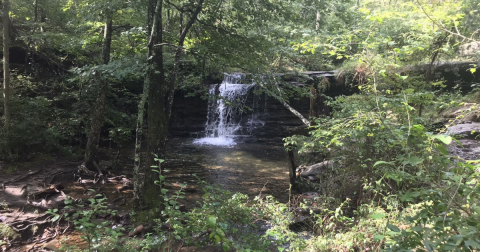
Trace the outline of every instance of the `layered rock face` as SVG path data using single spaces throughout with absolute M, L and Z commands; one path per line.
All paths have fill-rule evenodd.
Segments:
M 237 131 L 236 135 L 253 138 L 257 141 L 277 141 L 284 137 L 288 136 L 291 129 L 303 126 L 302 122 L 279 102 L 275 99 L 264 94 L 255 94 L 259 91 L 253 88 L 248 92 L 244 107 L 244 112 L 241 117 L 241 123 L 242 127 Z M 170 131 L 171 136 L 192 137 L 203 137 L 205 134 L 205 127 L 207 120 L 209 102 L 198 96 L 186 97 L 186 93 L 182 92 L 176 92 L 175 99 L 171 120 Z M 306 97 L 296 100 L 292 99 L 289 104 L 306 117 L 308 117 L 310 100 Z

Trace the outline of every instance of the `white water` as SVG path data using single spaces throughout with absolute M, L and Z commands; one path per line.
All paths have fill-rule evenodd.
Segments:
M 212 86 L 209 91 L 211 96 L 215 96 L 218 90 L 219 99 L 210 102 L 209 104 L 206 127 L 206 137 L 194 141 L 195 144 L 205 145 L 228 146 L 232 146 L 236 144 L 234 139 L 242 128 L 241 123 L 246 101 L 248 97 L 248 93 L 254 85 L 244 84 L 240 84 L 242 75 L 238 74 L 225 75 L 225 78 L 221 84 Z

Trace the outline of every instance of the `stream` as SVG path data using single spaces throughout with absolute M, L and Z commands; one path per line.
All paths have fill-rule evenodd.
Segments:
M 186 199 L 195 199 L 200 197 L 205 192 L 195 189 L 199 179 L 205 181 L 209 184 L 218 186 L 223 189 L 233 192 L 237 192 L 249 195 L 251 197 L 257 196 L 260 192 L 264 195 L 272 195 L 280 201 L 284 202 L 288 201 L 289 175 L 287 157 L 282 145 L 269 145 L 261 143 L 256 143 L 238 142 L 234 145 L 227 146 L 205 145 L 196 144 L 192 138 L 177 138 L 169 140 L 168 154 L 166 158 L 165 167 L 169 171 L 166 176 L 167 182 L 171 184 L 176 188 L 180 188 L 180 184 L 186 184 Z M 199 178 L 197 179 L 193 174 Z

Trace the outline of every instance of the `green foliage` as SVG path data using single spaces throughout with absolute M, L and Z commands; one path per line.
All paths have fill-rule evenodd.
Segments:
M 112 227 L 113 223 L 108 220 L 103 220 L 99 218 L 102 216 L 114 216 L 117 211 L 110 209 L 107 205 L 107 200 L 105 196 L 101 194 L 97 194 L 94 198 L 89 198 L 87 203 L 76 203 L 71 199 L 64 200 L 66 205 L 65 209 L 75 209 L 75 211 L 71 214 L 65 213 L 64 215 L 67 220 L 71 220 L 74 224 L 76 229 L 82 233 L 81 238 L 88 242 L 88 249 L 91 250 L 99 246 L 102 240 L 108 237 L 114 240 L 123 235 L 124 227 Z M 57 211 L 54 210 L 49 213 L 53 213 L 54 219 L 59 219 Z M 88 190 L 95 192 L 92 188 Z M 76 209 L 76 208 L 80 208 L 81 210 Z
M 322 177 L 322 181 L 334 180 L 340 186 L 336 188 L 323 188 L 320 192 L 326 196 L 339 197 L 353 197 L 360 205 L 356 210 L 356 221 L 344 231 L 334 230 L 321 226 L 321 233 L 312 246 L 319 250 L 363 249 L 406 251 L 415 248 L 423 248 L 428 251 L 449 251 L 463 249 L 476 250 L 479 243 L 478 225 L 472 220 L 479 217 L 476 205 L 480 195 L 476 186 L 478 166 L 478 160 L 464 160 L 450 156 L 447 147 L 455 141 L 452 137 L 431 130 L 428 117 L 414 113 L 423 105 L 425 110 L 462 104 L 454 100 L 457 96 L 437 95 L 437 92 L 427 91 L 428 86 L 416 78 L 398 78 L 383 80 L 379 78 L 378 85 L 372 85 L 372 79 L 361 87 L 364 94 L 336 98 L 328 103 L 335 109 L 330 118 L 319 118 L 308 137 L 298 136 L 285 139 L 285 146 L 297 145 L 300 152 L 327 153 L 338 165 Z M 365 209 L 373 209 L 374 213 L 365 214 Z M 328 241 L 335 236 L 335 244 Z M 376 220 L 384 220 L 375 226 Z M 470 111 L 466 109 L 462 112 L 466 114 Z

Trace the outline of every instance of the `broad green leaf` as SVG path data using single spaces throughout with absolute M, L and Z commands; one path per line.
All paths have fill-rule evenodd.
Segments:
M 228 251 L 230 248 L 230 247 L 227 243 L 223 243 L 222 246 L 222 247 L 224 251 Z
M 217 218 L 213 216 L 212 216 L 208 218 L 207 221 L 207 225 L 211 228 L 213 228 L 216 224 L 216 220 Z
M 409 201 L 411 202 L 415 200 L 420 194 L 420 192 L 414 191 L 412 192 L 407 192 L 401 196 L 401 201 L 405 202 Z
M 445 144 L 448 145 L 452 142 L 452 138 L 451 136 L 443 135 L 436 135 L 431 138 L 436 139 L 437 139 L 441 141 Z
M 221 239 L 218 235 L 214 235 L 215 243 L 219 243 L 221 240 Z
M 51 221 L 53 222 L 57 221 L 60 217 L 60 215 L 55 215 L 52 219 Z
M 377 242 L 382 240 L 386 237 L 384 235 L 376 234 L 373 239 L 374 239 L 375 242 Z
M 375 220 L 384 218 L 385 216 L 385 214 L 372 214 L 370 217 Z
M 387 224 L 387 228 L 388 228 L 392 231 L 396 232 L 400 232 L 400 229 L 396 226 L 391 224 Z
M 411 164 L 409 165 L 415 166 L 423 162 L 423 159 L 420 158 L 415 156 L 411 156 L 407 158 L 404 163 L 407 164 Z
M 444 146 L 446 145 L 440 145 L 440 144 L 436 146 L 436 148 L 441 154 L 445 155 L 449 155 L 449 153 L 446 147 Z

